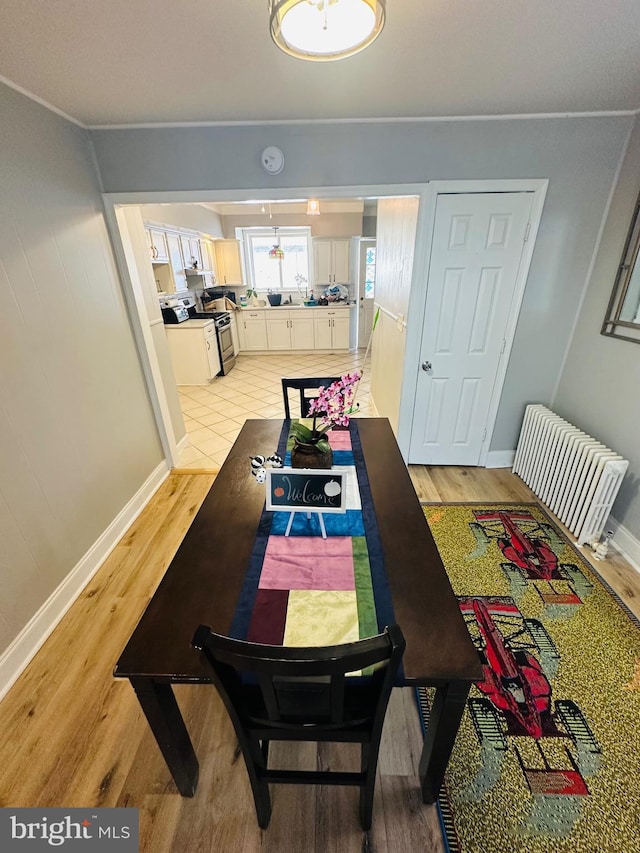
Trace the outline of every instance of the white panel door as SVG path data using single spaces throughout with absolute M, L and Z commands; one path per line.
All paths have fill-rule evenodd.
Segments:
M 420 360 L 409 455 L 410 463 L 428 464 L 478 465 L 485 437 L 490 404 L 501 356 L 504 351 L 506 327 L 527 231 L 534 193 L 441 194 L 437 201 Z

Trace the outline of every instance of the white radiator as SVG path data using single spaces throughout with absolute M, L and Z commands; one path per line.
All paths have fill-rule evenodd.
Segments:
M 628 467 L 628 461 L 554 413 L 543 405 L 527 405 L 516 452 L 513 469 L 541 500 L 567 527 L 575 536 L 579 544 L 590 543 L 601 536 L 624 475 Z

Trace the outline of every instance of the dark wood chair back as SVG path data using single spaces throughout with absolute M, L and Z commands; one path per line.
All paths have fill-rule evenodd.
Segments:
M 307 417 L 308 415 L 310 401 L 317 395 L 308 392 L 317 391 L 321 387 L 326 388 L 334 382 L 339 380 L 341 377 L 326 377 L 322 378 L 282 378 L 282 386 L 284 402 L 285 418 L 289 420 L 292 416 L 290 410 L 290 402 L 288 393 L 288 389 L 294 389 L 299 391 L 300 405 L 299 412 L 294 414 L 293 417 Z
M 253 792 L 258 822 L 263 829 L 268 826 L 272 814 L 268 783 L 355 785 L 360 788 L 360 820 L 365 831 L 371 827 L 376 770 L 382 729 L 389 698 L 405 647 L 404 635 L 398 625 L 390 625 L 380 635 L 349 644 L 326 647 L 290 647 L 255 644 L 218 635 L 205 626 L 199 626 L 191 644 L 201 651 L 211 668 L 213 679 L 233 723 L 243 754 Z M 271 739 L 316 742 L 352 742 L 361 744 L 361 764 L 358 772 L 276 769 L 268 769 L 268 752 Z

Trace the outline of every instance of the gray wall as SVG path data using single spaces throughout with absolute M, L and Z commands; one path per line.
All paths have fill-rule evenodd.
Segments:
M 163 457 L 108 240 L 87 136 L 83 131 L 0 84 L 0 349 L 0 517 L 2 521 L 0 649 L 8 644 L 138 490 Z M 631 117 L 506 121 L 120 130 L 92 132 L 106 191 L 196 190 L 413 183 L 437 179 L 550 178 L 550 186 L 500 410 L 492 449 L 513 449 L 525 401 L 549 402 L 570 336 L 606 201 Z M 607 401 L 597 424 L 577 389 L 590 396 L 593 371 L 582 365 L 589 347 L 598 345 L 611 361 L 612 375 L 638 379 L 635 345 L 601 339 L 597 333 L 611 277 L 608 262 L 602 285 L 592 284 L 582 317 L 592 330 L 582 343 L 579 329 L 557 401 L 576 420 L 626 453 L 625 438 L 603 428 L 628 416 L 629 388 L 603 377 L 600 383 Z M 262 172 L 258 154 L 269 143 L 283 147 L 287 161 L 283 174 L 271 179 Z M 640 536 L 634 481 L 630 479 L 622 498 L 620 519 Z M 626 209 L 611 224 L 614 244 L 623 240 Z M 638 421 L 637 400 L 628 422 Z M 567 391 L 571 373 L 578 381 Z
M 490 450 L 511 450 L 515 447 L 525 404 L 533 400 L 549 403 L 560 371 L 583 290 L 608 196 L 632 116 L 363 124 L 208 127 L 102 130 L 91 132 L 106 192 L 325 187 L 414 183 L 436 180 L 547 178 L 550 183 Z M 285 152 L 285 168 L 279 176 L 269 177 L 262 171 L 259 154 L 268 145 L 277 145 Z M 418 233 L 416 251 L 420 252 L 426 236 Z M 408 317 L 408 323 L 422 323 L 421 317 Z
M 6 648 L 147 479 L 163 458 L 108 238 L 89 141 L 85 132 L 12 90 L 0 84 L 0 522 L 0 651 Z
M 553 405 L 556 411 L 630 460 L 630 466 L 613 508 L 613 516 L 636 537 L 640 539 L 640 348 L 639 344 L 602 336 L 600 331 L 622 253 L 635 202 L 640 191 L 640 118 L 637 119 L 603 232 L 585 300 L 581 310 Z

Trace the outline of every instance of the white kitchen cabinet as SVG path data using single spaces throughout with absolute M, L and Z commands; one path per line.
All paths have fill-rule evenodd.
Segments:
M 265 310 L 246 310 L 241 312 L 238 330 L 241 350 L 267 350 L 268 346 L 265 314 Z
M 203 269 L 200 241 L 197 236 L 181 234 L 180 239 L 184 262 L 184 266 L 189 269 L 194 268 L 194 263 L 199 269 Z
M 269 350 L 306 350 L 314 348 L 314 309 L 295 309 L 289 310 L 278 308 L 265 311 L 268 347 Z
M 346 284 L 350 283 L 350 239 L 328 239 L 314 238 L 313 243 L 314 271 L 313 281 L 316 287 L 339 283 Z
M 243 280 L 240 247 L 239 241 L 223 239 L 214 241 L 216 266 L 218 281 L 218 285 L 240 285 L 244 284 Z
M 165 327 L 175 378 L 178 385 L 195 385 L 208 384 L 217 376 L 221 368 L 217 343 L 215 325 L 212 320 L 189 320 L 182 323 Z
M 151 228 L 145 228 L 147 239 L 147 243 L 151 257 L 152 263 L 167 263 L 169 260 L 165 235 L 163 231 Z
M 166 238 L 170 264 L 173 276 L 174 290 L 181 291 L 187 289 L 187 280 L 185 272 L 185 266 L 179 234 L 168 232 Z
M 306 349 L 312 349 L 315 347 L 314 322 L 314 310 L 299 309 L 299 310 L 289 312 L 290 316 L 291 349 L 295 350 Z
M 290 329 L 289 312 L 278 309 L 278 316 L 270 316 L 266 319 L 267 342 L 269 350 L 291 350 L 291 336 Z
M 314 336 L 316 349 L 349 349 L 350 322 L 350 309 L 346 308 L 338 309 L 327 308 L 323 310 L 317 309 L 314 319 Z
M 333 319 L 332 332 L 332 347 L 338 349 L 348 349 L 350 341 L 350 315 L 349 311 L 343 311 L 337 313 Z
M 215 260 L 215 253 L 213 245 L 210 241 L 200 238 L 200 247 L 204 284 L 205 287 L 212 287 L 217 284 L 217 280 Z

